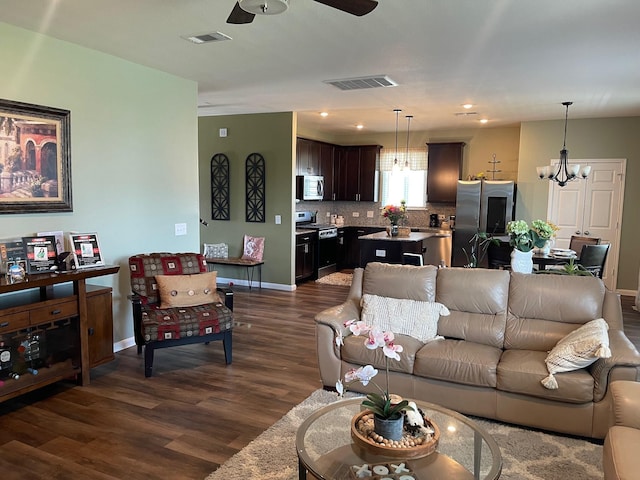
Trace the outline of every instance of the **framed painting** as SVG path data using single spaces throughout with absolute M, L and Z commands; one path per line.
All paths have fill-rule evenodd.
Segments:
M 70 111 L 57 108 L 36 105 L 0 99 L 0 214 L 17 214 L 72 211 L 70 143 Z

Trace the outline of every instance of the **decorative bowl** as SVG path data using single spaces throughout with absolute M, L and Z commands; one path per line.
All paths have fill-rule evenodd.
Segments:
M 358 427 L 359 422 L 366 415 L 372 415 L 372 411 L 364 410 L 355 415 L 351 421 L 351 436 L 355 444 L 366 451 L 372 454 L 394 458 L 411 459 L 421 458 L 429 455 L 436 451 L 440 435 L 440 431 L 437 425 L 426 418 L 425 423 L 431 426 L 436 431 L 432 435 L 412 437 L 421 439 L 422 443 L 414 446 L 406 447 L 389 446 L 376 442 L 366 434 L 361 431 Z M 410 436 L 411 434 L 405 431 L 405 436 Z

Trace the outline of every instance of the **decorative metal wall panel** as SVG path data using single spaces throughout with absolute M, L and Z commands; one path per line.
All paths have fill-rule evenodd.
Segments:
M 246 164 L 246 222 L 252 222 L 265 223 L 265 161 L 261 154 L 253 153 L 247 157 Z
M 213 156 L 211 160 L 211 210 L 212 220 L 230 220 L 230 169 L 228 156 L 218 153 Z

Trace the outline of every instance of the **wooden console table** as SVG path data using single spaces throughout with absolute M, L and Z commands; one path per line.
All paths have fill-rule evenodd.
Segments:
M 262 268 L 264 261 L 248 260 L 236 257 L 228 258 L 205 257 L 206 263 L 212 265 L 216 264 L 246 267 L 247 271 L 247 279 L 249 288 L 251 291 L 253 280 L 254 267 L 258 267 L 259 282 L 259 287 L 261 290 Z
M 27 281 L 11 284 L 4 277 L 0 279 L 0 338 L 7 344 L 29 332 L 44 332 L 45 352 L 50 353 L 46 366 L 38 370 L 37 374 L 26 373 L 17 378 L 6 378 L 0 388 L 0 402 L 66 378 L 75 377 L 82 386 L 90 383 L 90 369 L 113 359 L 112 288 L 86 284 L 87 279 L 118 273 L 120 266 L 103 266 L 63 273 L 49 273 L 29 275 Z M 15 361 L 18 353 L 12 347 L 11 355 Z

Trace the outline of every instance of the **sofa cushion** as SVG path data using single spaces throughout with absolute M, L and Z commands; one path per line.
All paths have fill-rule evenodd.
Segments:
M 546 357 L 545 362 L 550 375 L 542 380 L 543 387 L 551 389 L 557 389 L 558 385 L 554 375 L 555 373 L 572 371 L 589 366 L 600 358 L 608 358 L 612 355 L 609 347 L 608 326 L 604 319 L 600 318 L 589 322 L 574 330 L 559 341 Z
M 504 347 L 508 349 L 550 351 L 557 342 L 576 327 L 589 321 L 603 316 L 602 311 L 605 293 L 604 283 L 596 277 L 556 275 L 530 275 L 513 273 L 510 282 L 508 311 Z
M 424 266 L 397 265 L 378 262 L 369 262 L 365 269 L 363 279 L 363 293 L 394 298 L 402 298 L 423 301 L 435 301 L 437 267 L 430 265 Z
M 504 350 L 497 369 L 497 388 L 502 391 L 570 403 L 581 404 L 593 401 L 594 381 L 593 377 L 585 368 L 564 374 L 558 378 L 559 388 L 555 390 L 549 390 L 542 386 L 541 381 L 548 373 L 545 364 L 546 352 L 527 350 Z
M 157 282 L 160 299 L 160 308 L 185 307 L 221 302 L 216 290 L 217 272 L 208 272 L 192 275 L 158 275 L 155 277 Z
M 390 331 L 396 334 L 408 335 L 424 342 L 431 340 L 436 337 L 440 315 L 449 315 L 449 310 L 441 303 L 391 298 L 368 294 L 363 294 L 362 302 L 361 320 L 373 327 L 377 327 L 383 331 Z
M 509 283 L 509 272 L 500 270 L 453 268 L 439 269 L 437 276 L 437 288 L 436 301 L 446 305 L 452 314 L 439 320 L 438 334 L 447 337 L 466 340 L 499 348 L 503 347 L 504 334 L 508 301 Z
M 370 349 L 366 348 L 365 344 L 366 336 L 347 335 L 343 340 L 343 344 L 341 348 L 341 356 L 342 360 L 356 365 L 363 365 L 372 364 L 375 368 L 385 370 L 388 358 L 384 355 L 382 348 Z M 389 359 L 388 363 L 390 370 L 411 374 L 413 372 L 416 353 L 424 344 L 415 338 L 405 335 L 400 334 L 395 336 L 394 343 L 403 346 L 403 352 L 399 354 L 400 361 Z
M 428 343 L 417 352 L 413 374 L 418 376 L 468 385 L 486 387 L 495 387 L 497 366 L 501 353 L 501 349 L 489 346 L 466 341 L 444 339 Z

